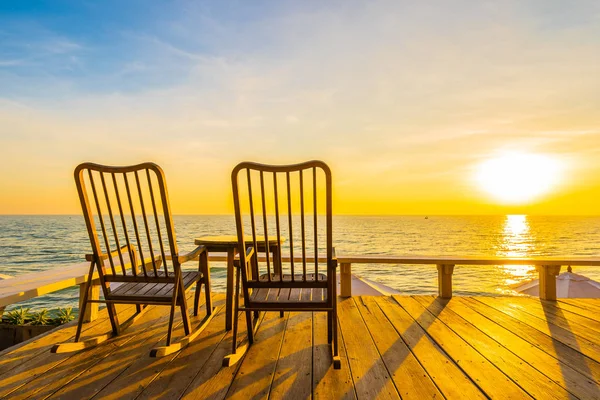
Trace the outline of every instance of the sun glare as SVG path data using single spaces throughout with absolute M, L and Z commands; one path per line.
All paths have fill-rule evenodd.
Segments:
M 481 188 L 492 196 L 498 201 L 509 204 L 521 204 L 529 202 L 551 191 L 558 183 L 560 179 L 560 166 L 557 160 L 544 155 L 524 154 L 506 154 L 486 161 L 479 166 L 477 173 L 477 180 Z

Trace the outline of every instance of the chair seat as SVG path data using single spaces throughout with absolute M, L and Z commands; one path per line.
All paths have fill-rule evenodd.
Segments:
M 320 282 L 327 282 L 327 275 L 319 273 L 320 274 L 308 273 L 306 275 L 306 282 L 314 282 L 318 280 Z M 292 274 L 282 274 L 282 282 L 292 282 Z M 303 281 L 303 274 L 293 274 L 293 281 L 299 282 Z M 271 273 L 271 282 L 280 282 L 280 278 L 279 274 Z M 268 274 L 260 275 L 259 280 L 261 282 L 268 282 Z
M 327 288 L 284 288 L 272 287 L 270 288 L 254 288 L 250 296 L 250 303 L 261 303 L 265 304 L 270 303 L 327 303 Z M 326 281 L 328 277 L 324 274 L 307 274 L 307 281 L 311 282 L 320 281 Z M 275 275 L 271 274 L 272 283 L 280 282 L 279 275 Z M 283 282 L 291 282 L 291 275 L 283 274 Z M 259 277 L 259 281 L 264 282 L 268 281 L 268 275 L 264 274 Z M 295 281 L 302 281 L 302 275 L 294 275 Z
M 170 302 L 172 298 L 173 294 L 174 283 L 160 283 L 144 282 L 140 283 L 132 282 L 122 283 L 122 284 L 111 292 L 109 296 L 107 296 L 107 300 L 118 300 L 123 301 L 148 298 L 148 300 Z M 195 282 L 202 278 L 202 274 L 197 271 L 190 271 L 188 272 L 182 272 L 183 282 L 185 290 L 192 286 Z

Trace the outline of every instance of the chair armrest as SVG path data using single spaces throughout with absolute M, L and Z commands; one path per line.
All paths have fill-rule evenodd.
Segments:
M 129 246 L 129 245 L 125 245 L 120 248 L 111 252 L 110 257 L 112 257 L 116 256 L 120 253 L 128 252 L 130 246 L 133 251 L 134 251 L 135 254 L 137 248 L 133 245 Z M 86 254 L 85 257 L 86 261 L 90 262 L 94 260 L 94 254 Z M 110 255 L 104 254 L 101 257 L 101 259 L 105 260 L 109 258 L 109 256 Z
M 182 264 L 188 261 L 195 260 L 197 259 L 202 252 L 206 251 L 206 248 L 203 244 L 192 251 L 186 254 L 178 256 L 178 260 L 179 264 Z M 172 257 L 167 257 L 168 259 Z
M 249 263 L 251 259 L 251 258 L 254 254 L 254 248 L 251 246 L 247 248 L 246 253 L 246 263 Z M 240 264 L 239 254 L 235 256 L 234 262 L 234 266 L 238 268 L 241 266 Z

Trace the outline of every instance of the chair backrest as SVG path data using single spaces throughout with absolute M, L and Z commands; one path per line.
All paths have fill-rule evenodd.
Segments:
M 74 174 L 78 192 L 93 252 L 93 259 L 98 262 L 101 281 L 124 281 L 133 276 L 135 280 L 146 281 L 161 276 L 168 279 L 180 267 L 177 262 L 178 251 L 164 174 L 158 165 L 150 163 L 121 167 L 106 166 L 90 163 L 83 163 L 76 168 Z
M 249 162 L 243 162 L 236 166 L 232 173 L 232 183 L 238 243 L 242 263 L 246 262 L 246 249 L 250 246 L 254 247 L 256 254 L 261 248 L 260 241 L 264 241 L 264 262 L 258 262 L 257 258 L 253 259 L 250 277 L 242 267 L 242 277 L 245 282 L 256 282 L 261 275 L 266 275 L 262 282 L 273 282 L 274 287 L 283 280 L 285 275 L 293 282 L 302 282 L 311 281 L 311 274 L 324 274 L 330 280 L 327 266 L 333 255 L 332 240 L 332 192 L 331 173 L 329 168 L 323 161 L 310 161 L 293 165 L 266 165 Z M 282 244 L 279 251 L 272 254 L 269 245 L 269 237 Z M 282 258 L 289 258 L 289 262 L 282 262 Z

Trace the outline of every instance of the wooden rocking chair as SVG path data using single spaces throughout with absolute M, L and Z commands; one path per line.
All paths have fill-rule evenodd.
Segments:
M 236 166 L 232 173 L 232 182 L 239 253 L 239 258 L 235 260 L 236 279 L 234 303 L 233 347 L 232 353 L 224 358 L 223 365 L 228 366 L 234 364 L 245 354 L 248 345 L 252 344 L 261 319 L 260 312 L 269 311 L 279 311 L 283 317 L 283 311 L 327 311 L 328 329 L 328 340 L 332 347 L 333 367 L 339 369 L 341 365 L 338 349 L 337 304 L 336 281 L 337 261 L 332 243 L 332 192 L 331 173 L 329 167 L 321 161 L 311 161 L 296 165 L 274 166 L 245 162 Z M 276 234 L 278 243 L 283 247 L 271 257 L 268 242 L 264 257 L 258 257 L 257 241 L 268 237 Z M 239 347 L 237 339 L 239 310 L 245 312 L 247 326 L 248 344 Z M 244 305 L 239 304 L 240 289 L 242 290 Z M 249 228 L 252 234 L 247 236 L 244 230 Z M 282 246 L 283 237 L 287 237 L 286 246 Z M 252 242 L 246 242 L 245 238 L 252 236 Z M 282 258 L 282 254 L 289 254 L 289 258 Z M 306 249 L 313 253 L 309 256 Z
M 94 346 L 118 334 L 141 316 L 147 305 L 165 305 L 171 307 L 166 345 L 155 348 L 150 352 L 151 356 L 158 357 L 173 353 L 189 344 L 208 324 L 214 315 L 211 299 L 208 257 L 204 247 L 200 246 L 189 254 L 179 255 L 163 170 L 157 164 L 147 163 L 124 167 L 109 167 L 85 162 L 75 169 L 75 180 L 92 248 L 92 254 L 85 256 L 91 262 L 87 282 L 82 301 L 74 343 L 56 344 L 51 351 L 57 353 L 75 351 Z M 104 302 L 107 306 L 112 332 L 80 342 L 86 304 L 91 302 Z M 198 315 L 201 286 L 205 286 L 206 316 L 194 330 L 187 310 L 186 291 L 195 283 L 194 316 Z M 175 343 L 170 343 L 176 306 L 180 306 L 185 337 Z M 115 307 L 119 303 L 136 305 L 136 314 L 120 325 Z M 89 299 L 90 287 L 96 271 L 105 300 Z M 192 260 L 199 260 L 198 271 L 182 271 L 181 264 Z

